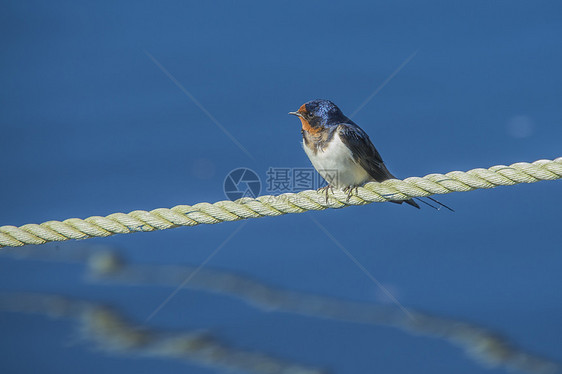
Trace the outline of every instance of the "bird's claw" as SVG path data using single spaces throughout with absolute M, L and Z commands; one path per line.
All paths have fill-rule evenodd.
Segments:
M 334 193 L 333 188 L 333 186 L 329 185 L 325 185 L 327 186 L 322 187 L 317 190 L 318 192 L 323 193 L 325 192 L 326 200 L 326 204 L 328 204 L 329 194 L 328 196 L 328 191 L 329 189 L 332 193 L 332 194 Z
M 343 188 L 343 192 L 347 194 L 346 202 L 349 202 L 350 199 L 353 194 L 354 190 L 357 195 L 358 190 L 358 186 L 350 186 Z M 323 193 L 325 193 L 326 199 L 326 205 L 328 202 L 328 197 L 329 199 L 328 190 L 330 190 L 334 194 L 333 187 L 334 186 L 328 185 L 320 188 L 316 191 Z
M 347 201 L 348 203 L 350 199 L 353 194 L 353 193 L 355 189 L 356 195 L 358 191 L 358 186 L 348 186 L 343 189 L 343 193 L 344 191 L 347 195 L 346 203 Z

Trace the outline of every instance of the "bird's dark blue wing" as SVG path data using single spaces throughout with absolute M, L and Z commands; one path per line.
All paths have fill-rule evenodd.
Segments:
M 384 164 L 382 158 L 370 140 L 367 134 L 360 127 L 353 123 L 343 123 L 338 125 L 338 134 L 343 142 L 351 151 L 355 160 L 375 181 L 380 182 L 388 179 L 395 178 L 388 170 Z

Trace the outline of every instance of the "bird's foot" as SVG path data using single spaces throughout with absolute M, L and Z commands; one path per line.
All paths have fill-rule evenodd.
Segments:
M 326 186 L 319 188 L 317 191 L 321 193 L 325 193 L 326 199 L 326 205 L 328 202 L 328 197 L 329 199 L 328 192 L 329 189 L 332 193 L 333 195 L 333 186 L 329 185 L 326 185 Z
M 346 203 L 347 201 L 348 203 L 350 199 L 353 194 L 354 190 L 355 190 L 356 195 L 358 191 L 358 186 L 348 186 L 343 189 L 343 193 L 344 191 L 347 195 Z

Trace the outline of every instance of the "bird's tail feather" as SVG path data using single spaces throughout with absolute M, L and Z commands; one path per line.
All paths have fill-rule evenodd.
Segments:
M 420 209 L 420 206 L 412 199 L 408 200 L 400 201 L 391 200 L 390 202 L 399 204 L 406 203 L 418 209 Z
M 426 198 L 438 204 L 440 206 L 435 209 L 439 210 L 442 206 L 443 207 L 453 212 L 454 212 L 454 210 L 448 206 L 435 199 L 431 197 L 427 196 Z M 420 201 L 422 201 L 421 198 Z
M 440 210 L 442 206 L 443 207 L 453 212 L 454 212 L 454 210 L 446 205 L 433 198 L 429 197 L 425 197 L 428 199 L 434 202 L 440 206 L 436 206 L 428 202 L 423 200 L 420 198 L 414 198 L 417 200 L 426 205 L 436 210 Z M 421 209 L 419 205 L 414 201 L 414 199 L 408 199 L 410 200 L 398 201 L 391 201 L 391 202 L 399 204 L 406 203 L 418 209 Z

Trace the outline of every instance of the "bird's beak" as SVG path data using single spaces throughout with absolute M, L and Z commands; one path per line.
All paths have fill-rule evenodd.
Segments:
M 302 114 L 298 112 L 290 112 L 287 114 L 294 115 L 300 117 L 302 117 Z

